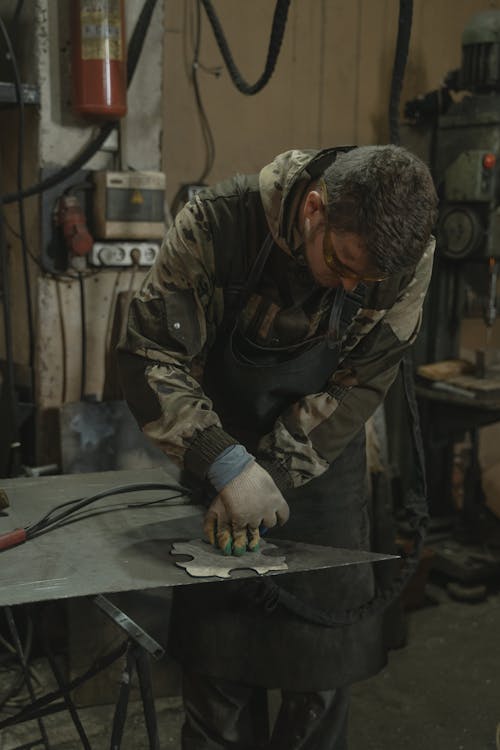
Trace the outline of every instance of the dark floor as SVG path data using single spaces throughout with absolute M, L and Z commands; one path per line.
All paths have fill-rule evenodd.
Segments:
M 406 647 L 392 652 L 388 666 L 376 677 L 354 687 L 350 723 L 350 750 L 497 750 L 496 736 L 500 729 L 500 592 L 492 592 L 486 600 L 476 604 L 460 603 L 451 599 L 444 589 L 434 585 L 427 586 L 428 600 L 434 602 L 408 615 L 408 643 Z M 162 750 L 178 749 L 183 712 L 179 698 L 162 698 L 157 700 L 157 707 Z M 113 706 L 83 708 L 79 712 L 93 750 L 108 750 L 110 729 Z M 81 747 L 71 722 L 62 714 L 45 719 L 52 750 L 71 750 Z M 130 705 L 122 750 L 140 750 L 148 748 L 140 703 Z M 10 750 L 36 737 L 36 728 L 28 724 L 4 731 L 0 738 L 0 750 Z M 274 692 L 271 696 L 271 709 L 277 698 Z M 44 663 L 38 665 L 43 680 Z

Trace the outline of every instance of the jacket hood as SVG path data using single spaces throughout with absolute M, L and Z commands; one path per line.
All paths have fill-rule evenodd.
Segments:
M 338 150 L 334 148 L 320 151 L 316 150 L 290 150 L 279 155 L 259 172 L 259 186 L 261 198 L 270 230 L 275 242 L 287 253 L 294 256 L 301 256 L 302 238 L 298 229 L 296 219 L 299 206 L 305 191 L 310 183 L 321 176 L 326 168 L 335 160 Z

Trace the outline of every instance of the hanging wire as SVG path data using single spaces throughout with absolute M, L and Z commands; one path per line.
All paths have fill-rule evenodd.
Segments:
M 35 391 L 34 355 L 35 341 L 33 308 L 28 257 L 27 238 L 23 197 L 23 162 L 25 146 L 25 121 L 23 95 L 21 84 L 18 62 L 5 24 L 0 16 L 0 29 L 8 51 L 8 56 L 13 71 L 19 118 L 19 124 L 17 158 L 17 181 L 19 221 L 23 264 L 23 270 L 27 311 L 27 318 L 29 342 L 29 363 L 32 380 L 32 391 Z
M 12 17 L 11 26 L 14 31 L 16 31 L 18 26 L 19 21 L 21 12 L 24 4 L 24 0 L 17 0 L 16 6 Z
M 197 111 L 205 147 L 205 165 L 200 175 L 197 180 L 197 184 L 203 184 L 212 169 L 215 159 L 216 150 L 212 130 L 202 100 L 198 77 L 199 69 L 218 75 L 219 73 L 218 69 L 212 69 L 200 65 L 201 33 L 201 21 L 200 0 L 197 0 L 195 7 L 195 25 L 194 48 L 191 70 L 191 74 Z
M 213 30 L 217 44 L 222 55 L 232 81 L 239 91 L 246 95 L 253 95 L 261 91 L 269 81 L 274 71 L 279 54 L 285 31 L 290 0 L 277 0 L 274 14 L 266 62 L 263 73 L 254 84 L 249 84 L 244 80 L 235 63 L 230 50 L 221 25 L 210 0 L 200 0 L 203 6 Z
M 400 145 L 399 112 L 400 97 L 403 83 L 408 53 L 411 34 L 413 7 L 413 0 L 400 0 L 399 7 L 398 31 L 394 63 L 393 67 L 391 85 L 389 104 L 389 120 L 390 142 L 396 145 Z
M 7 475 L 16 475 L 20 461 L 19 452 L 18 399 L 15 384 L 13 342 L 13 332 L 9 261 L 3 216 L 3 206 L 0 206 L 0 299 L 3 306 L 3 324 L 5 359 L 5 369 L 2 373 L 4 381 L 4 390 L 8 404 L 8 424 L 3 426 L 3 430 L 10 430 L 9 439 L 9 452 L 5 468 Z M 0 198 L 1 194 L 1 167 L 0 169 Z
M 78 272 L 78 280 L 80 296 L 80 308 L 81 330 L 81 366 L 80 389 L 80 400 L 83 401 L 85 397 L 86 385 L 87 359 L 87 337 L 86 328 L 87 330 L 86 315 L 85 288 L 84 278 L 82 274 Z

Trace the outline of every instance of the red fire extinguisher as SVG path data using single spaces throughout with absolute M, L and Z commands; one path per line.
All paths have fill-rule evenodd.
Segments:
M 123 117 L 127 113 L 126 93 L 127 87 L 125 21 L 124 0 L 72 0 L 72 54 L 73 108 L 78 115 L 112 119 Z

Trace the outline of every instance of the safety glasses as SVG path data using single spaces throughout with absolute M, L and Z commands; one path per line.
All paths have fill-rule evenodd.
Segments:
M 359 274 L 348 267 L 339 259 L 334 249 L 328 225 L 325 228 L 323 242 L 323 254 L 326 265 L 341 278 L 356 280 L 358 282 L 374 283 L 383 281 L 389 279 L 389 274 L 375 271 Z M 320 190 L 326 215 L 326 209 L 328 201 L 327 190 L 325 181 L 321 178 L 320 183 Z
M 329 230 L 325 227 L 323 242 L 323 254 L 326 265 L 341 278 L 355 280 L 358 282 L 374 283 L 383 281 L 389 279 L 389 274 L 385 274 L 381 272 L 369 272 L 359 274 L 348 267 L 339 259 L 333 247 Z

